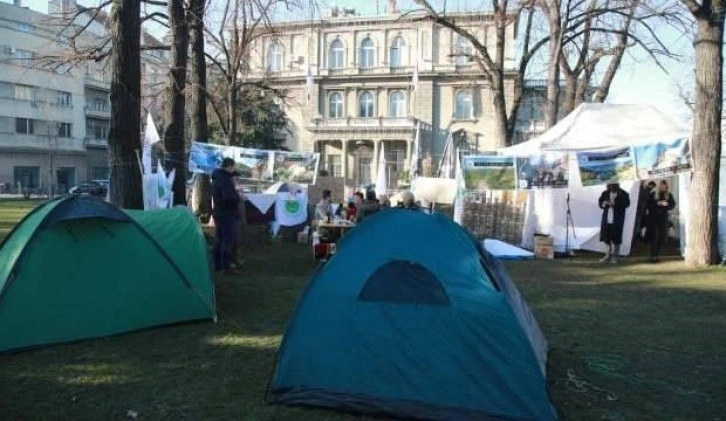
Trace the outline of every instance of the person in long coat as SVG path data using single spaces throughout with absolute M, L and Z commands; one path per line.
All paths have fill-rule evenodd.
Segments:
M 659 257 L 660 249 L 667 237 L 669 224 L 669 213 L 676 205 L 673 195 L 669 191 L 669 187 L 666 181 L 662 180 L 659 184 L 657 190 L 653 191 L 648 198 L 647 206 L 648 210 L 648 230 L 650 234 L 650 238 L 651 252 L 650 256 L 652 262 L 657 262 Z
M 617 263 L 619 253 L 622 242 L 622 236 L 626 211 L 630 204 L 629 194 L 620 187 L 618 183 L 610 183 L 601 195 L 598 201 L 598 205 L 602 210 L 600 241 L 607 245 L 608 249 L 601 261 L 606 262 Z

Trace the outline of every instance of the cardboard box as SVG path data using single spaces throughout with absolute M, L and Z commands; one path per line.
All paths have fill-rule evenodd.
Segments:
M 534 254 L 537 259 L 545 259 L 550 260 L 554 259 L 554 241 L 553 237 L 549 236 L 539 235 L 534 235 Z

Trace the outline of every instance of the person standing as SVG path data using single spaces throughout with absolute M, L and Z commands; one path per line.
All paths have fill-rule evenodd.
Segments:
M 675 207 L 676 203 L 672 195 L 669 191 L 669 187 L 666 181 L 662 180 L 659 184 L 657 190 L 651 193 L 648 199 L 648 231 L 650 234 L 650 244 L 651 248 L 650 255 L 651 262 L 657 262 L 659 257 L 661 247 L 667 238 L 669 225 L 669 212 Z
M 601 260 L 603 262 L 617 263 L 621 244 L 626 210 L 630 205 L 630 201 L 629 194 L 620 187 L 618 183 L 610 183 L 601 195 L 598 201 L 599 206 L 602 210 L 600 241 L 605 243 L 608 247 L 606 254 Z
M 232 259 L 235 254 L 233 250 L 236 244 L 237 230 L 237 222 L 240 216 L 239 206 L 241 199 L 235 187 L 233 179 L 235 172 L 235 161 L 231 158 L 224 158 L 221 167 L 212 172 L 212 184 L 213 208 L 212 213 L 216 229 L 217 241 L 215 251 L 215 271 L 223 270 L 228 273 L 234 272 Z

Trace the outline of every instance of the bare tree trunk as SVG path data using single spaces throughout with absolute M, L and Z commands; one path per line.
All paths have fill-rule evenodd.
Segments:
M 206 74 L 206 61 L 204 53 L 204 18 L 205 0 L 190 0 L 189 17 L 191 52 L 191 93 L 190 97 L 191 105 L 191 124 L 192 140 L 199 142 L 208 142 L 208 129 L 206 91 L 207 87 Z M 211 215 L 211 196 L 210 179 L 207 174 L 198 174 L 192 190 L 191 206 L 194 213 L 205 220 Z
M 696 15 L 697 23 L 697 32 L 694 44 L 695 52 L 695 115 L 692 137 L 693 176 L 691 190 L 691 210 L 686 263 L 693 265 L 705 265 L 718 263 L 718 228 L 717 224 L 721 144 L 720 139 L 721 131 L 722 97 L 723 82 L 722 78 L 723 60 L 721 48 L 724 36 L 724 1 L 713 0 L 711 9 Z
M 563 73 L 565 77 L 565 87 L 564 96 L 561 107 L 561 112 L 565 115 L 569 114 L 575 109 L 577 101 L 577 92 L 578 80 L 576 75 L 563 66 Z
M 172 159 L 173 167 L 176 171 L 172 189 L 174 194 L 174 205 L 186 205 L 186 171 L 187 163 L 185 141 L 185 93 L 188 56 L 189 36 L 183 0 L 169 0 L 168 7 L 170 25 L 172 37 L 171 60 L 172 65 L 170 71 L 168 88 L 170 105 L 167 111 L 167 119 L 169 123 L 165 131 L 164 142 L 166 148 Z
M 111 15 L 111 68 L 113 68 L 110 97 L 112 110 L 108 143 L 110 169 L 110 198 L 112 203 L 118 207 L 130 209 L 143 209 L 143 202 L 141 173 L 138 164 L 138 154 L 141 144 L 140 99 L 141 94 L 140 49 L 140 35 L 141 25 L 139 0 L 114 0 Z
M 226 145 L 232 145 L 236 143 L 237 125 L 236 99 L 237 97 L 235 84 L 233 80 L 231 83 L 229 83 L 227 95 L 227 105 L 226 103 L 228 123 L 227 125 L 228 129 L 226 140 Z
M 549 24 L 549 54 L 548 73 L 547 102 L 545 112 L 545 124 L 547 128 L 551 127 L 557 123 L 559 113 L 560 90 L 560 63 L 562 51 L 562 29 L 561 25 L 563 20 L 561 14 L 560 0 L 540 0 Z

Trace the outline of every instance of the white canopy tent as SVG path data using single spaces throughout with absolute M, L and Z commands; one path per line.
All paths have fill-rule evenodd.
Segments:
M 659 141 L 670 141 L 689 136 L 687 129 L 653 107 L 642 105 L 589 104 L 583 104 L 541 136 L 524 143 L 497 151 L 502 155 L 517 156 L 528 156 L 547 151 L 577 151 L 604 150 Z M 569 188 L 535 189 L 530 191 L 523 233 L 522 247 L 533 249 L 534 233 L 548 234 L 554 238 L 555 250 L 562 252 L 565 248 L 604 251 L 605 247 L 599 240 L 601 212 L 596 202 L 605 186 L 582 187 L 576 158 L 574 153 L 569 156 Z M 629 254 L 634 228 L 639 188 L 639 181 L 621 182 L 621 187 L 630 194 L 631 206 L 626 214 L 621 251 L 623 255 Z M 572 222 L 568 231 L 568 201 Z

